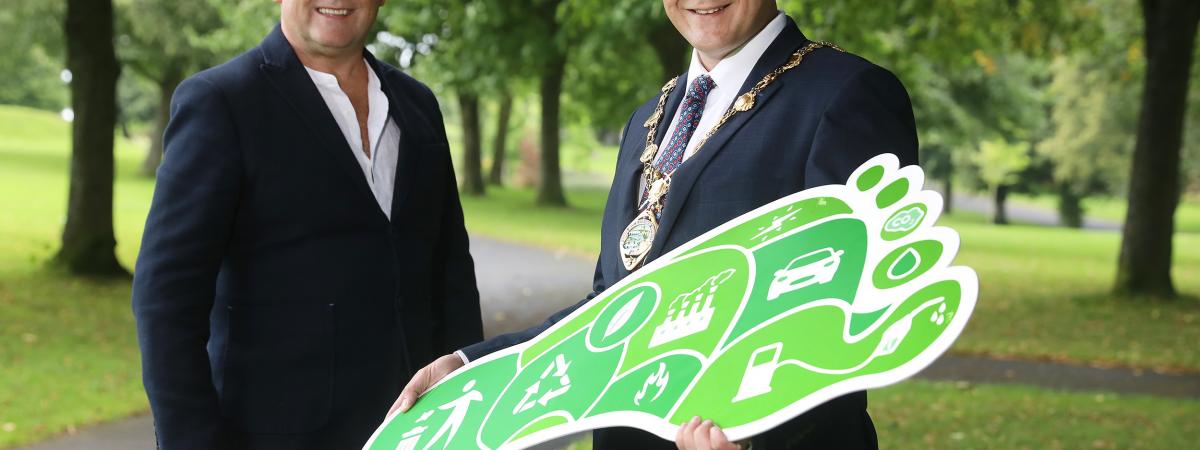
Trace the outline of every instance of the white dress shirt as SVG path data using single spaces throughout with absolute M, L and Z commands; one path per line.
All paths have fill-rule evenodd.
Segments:
M 754 37 L 739 49 L 718 62 L 711 71 L 706 70 L 701 63 L 698 52 L 693 49 L 687 80 L 685 84 L 674 89 L 686 89 L 691 86 L 694 80 L 701 75 L 709 75 L 715 83 L 715 87 L 710 90 L 707 96 L 701 118 L 693 135 L 689 141 L 683 157 L 684 162 L 696 152 L 696 146 L 715 125 L 741 92 L 738 92 L 765 51 L 786 26 L 786 15 L 782 12 L 778 12 L 776 17 Z M 678 124 L 679 116 L 677 110 L 667 130 L 660 147 L 665 149 Z M 660 158 L 665 156 L 665 151 L 659 154 Z
M 365 155 L 357 116 L 348 95 L 341 89 L 336 76 L 305 67 L 307 71 L 344 136 L 349 147 L 359 164 L 380 208 L 390 220 L 399 145 L 400 130 L 389 115 L 389 100 L 382 91 L 380 79 L 364 58 L 368 74 L 368 109 L 367 127 L 371 156 Z

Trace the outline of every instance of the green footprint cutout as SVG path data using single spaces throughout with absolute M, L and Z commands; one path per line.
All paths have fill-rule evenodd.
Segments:
M 379 426 L 364 450 L 521 448 L 579 431 L 610 426 L 633 426 L 672 440 L 679 425 L 697 414 L 712 419 L 734 440 L 761 433 L 839 395 L 899 382 L 929 365 L 949 347 L 963 329 L 977 301 L 978 278 L 971 268 L 951 265 L 960 243 L 956 231 L 934 225 L 943 208 L 940 195 L 923 189 L 924 174 L 915 166 L 900 168 L 893 154 L 876 156 L 855 171 L 846 185 L 823 186 L 787 196 L 724 224 L 643 267 L 531 341 L 477 360 L 438 383 L 408 413 L 392 416 Z

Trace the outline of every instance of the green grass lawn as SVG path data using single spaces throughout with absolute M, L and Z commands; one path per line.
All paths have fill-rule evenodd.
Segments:
M 557 251 L 563 251 L 594 260 L 598 253 L 600 230 L 600 221 L 608 190 L 594 189 L 571 189 L 567 192 L 569 208 L 546 208 L 534 206 L 535 191 L 524 189 L 490 187 L 485 197 L 461 196 L 468 233 L 509 241 L 533 245 Z
M 57 246 L 66 202 L 69 128 L 55 114 L 0 106 L 0 295 L 0 447 L 21 445 L 80 426 L 146 411 L 126 281 L 99 281 L 68 277 L 45 265 Z M 1119 302 L 1108 296 L 1119 237 L 1115 234 L 1033 227 L 994 227 L 969 214 L 943 220 L 960 231 L 964 244 L 959 261 L 978 270 L 982 281 L 978 311 L 953 351 L 1200 371 L 1200 305 L 1195 301 L 1147 304 Z M 877 392 L 871 402 L 885 446 L 899 448 L 924 447 L 1052 447 L 1076 447 L 1081 442 L 1106 448 L 1147 446 L 1177 448 L 1198 439 L 1196 425 L 1185 419 L 1197 416 L 1197 402 L 1087 394 L 1065 394 L 1026 388 L 979 386 L 964 390 L 952 385 L 912 382 Z M 468 227 L 471 233 L 532 244 L 594 258 L 598 246 L 599 220 L 606 194 L 604 189 L 575 189 L 567 194 L 573 207 L 562 209 L 535 208 L 530 190 L 493 188 L 485 198 L 463 198 Z M 135 174 L 144 154 L 144 144 L 118 140 L 118 175 L 114 213 L 120 261 L 132 268 L 153 184 Z M 1176 282 L 1181 292 L 1200 294 L 1200 234 L 1181 233 L 1176 239 Z M 911 413 L 918 404 L 923 416 Z
M 67 197 L 67 144 L 70 135 L 69 126 L 54 114 L 0 106 L 0 310 L 0 447 L 23 444 L 75 427 L 146 411 L 146 401 L 140 380 L 140 367 L 129 299 L 130 288 L 127 280 L 101 281 L 68 277 L 47 266 L 60 237 Z M 117 146 L 118 180 L 116 184 L 114 214 L 120 260 L 128 268 L 132 267 L 153 184 L 135 174 L 145 148 L 121 139 Z
M 908 381 L 869 393 L 869 410 L 877 429 L 881 448 L 908 449 L 1160 449 L 1193 448 L 1200 437 L 1200 402 L 1143 396 L 1080 392 L 1060 392 L 1013 385 L 979 385 L 945 382 Z
M 1027 226 L 998 227 L 971 221 L 950 219 L 942 222 L 960 231 L 963 243 L 958 261 L 978 270 L 981 282 L 977 311 L 953 351 L 1057 360 L 1200 371 L 1200 352 L 1194 344 L 1200 341 L 1200 304 L 1195 297 L 1200 291 L 1200 234 L 1180 233 L 1175 238 L 1175 262 L 1173 276 L 1177 288 L 1187 296 L 1178 302 L 1160 302 L 1148 299 L 1117 298 L 1108 293 L 1115 275 L 1115 263 L 1119 246 L 1119 234 Z
M 1009 385 L 978 385 L 962 383 L 911 380 L 870 392 L 868 409 L 877 431 L 880 447 L 884 449 L 1082 449 L 1174 449 L 1193 448 L 1200 435 L 1200 401 L 1088 392 L 1063 392 Z M 573 450 L 592 449 L 590 438 L 586 437 L 568 447 Z

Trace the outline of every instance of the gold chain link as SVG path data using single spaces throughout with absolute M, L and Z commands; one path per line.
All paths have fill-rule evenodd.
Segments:
M 759 93 L 777 79 L 781 74 L 798 66 L 807 55 L 816 49 L 826 47 L 841 51 L 845 51 L 836 45 L 828 42 L 811 42 L 792 54 L 787 62 L 767 74 L 747 92 L 739 95 L 714 126 L 698 142 L 693 153 L 698 153 L 705 143 L 729 120 L 738 113 L 747 111 L 752 108 Z M 653 142 L 658 127 L 663 121 L 666 100 L 677 84 L 677 78 L 672 78 L 662 88 L 656 108 L 645 124 L 648 130 L 642 161 L 644 165 L 642 173 L 646 184 L 645 189 L 650 189 L 656 181 L 666 178 L 666 189 L 669 190 L 670 175 L 661 173 L 652 164 L 662 150 Z M 666 191 L 648 207 L 656 214 L 661 210 Z M 640 209 L 640 204 L 634 207 Z

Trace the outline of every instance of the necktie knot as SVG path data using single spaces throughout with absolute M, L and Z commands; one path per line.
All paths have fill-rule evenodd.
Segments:
M 704 100 L 708 94 L 716 85 L 710 76 L 706 75 L 700 75 L 690 84 L 687 95 L 693 97 L 700 101 Z

